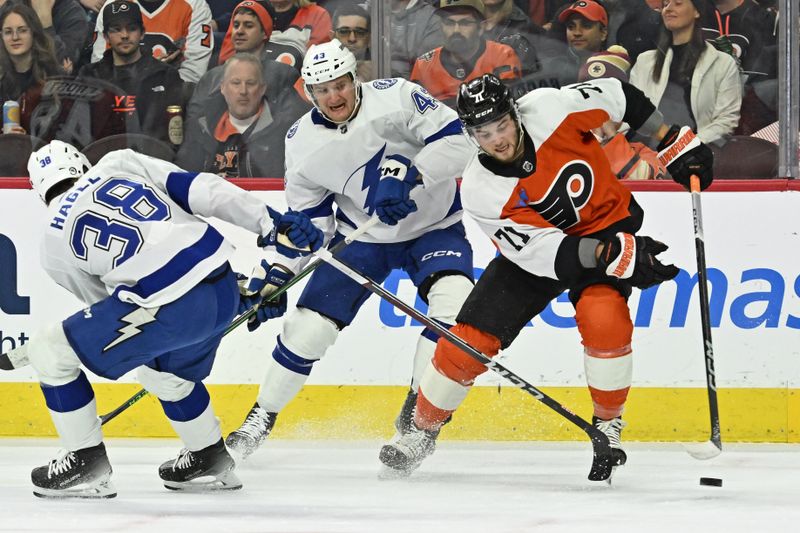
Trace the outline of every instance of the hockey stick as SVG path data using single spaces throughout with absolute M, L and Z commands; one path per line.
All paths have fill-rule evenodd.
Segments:
M 285 284 L 267 296 L 265 301 L 273 301 L 307 276 L 323 263 L 322 259 L 317 258 L 294 276 Z M 335 254 L 357 239 L 377 224 L 379 220 L 377 216 L 373 216 L 361 226 L 357 228 L 349 235 L 326 252 L 330 254 Z M 116 417 L 148 394 L 147 390 L 142 388 L 122 404 L 113 410 L 100 416 L 102 426 Z M 255 306 L 233 320 L 223 333 L 223 337 L 230 333 L 255 314 L 258 306 Z M 262 238 L 259 237 L 259 246 Z
M 696 252 L 703 345 L 710 417 L 710 440 L 700 443 L 689 443 L 685 445 L 688 453 L 696 459 L 705 460 L 715 457 L 721 453 L 722 449 L 721 434 L 715 378 L 714 359 L 711 329 L 707 272 L 705 258 L 704 237 L 699 177 L 692 175 L 690 182 L 693 212 L 693 222 Z
M 591 439 L 594 455 L 593 463 L 588 478 L 593 481 L 608 480 L 613 472 L 612 455 L 608 437 L 602 432 L 584 419 L 570 411 L 561 404 L 498 362 L 479 351 L 459 337 L 385 289 L 379 284 L 354 270 L 333 256 L 328 250 L 321 249 L 314 254 L 371 292 L 392 304 L 399 310 L 410 316 L 449 341 L 473 358 L 526 392 L 584 431 Z

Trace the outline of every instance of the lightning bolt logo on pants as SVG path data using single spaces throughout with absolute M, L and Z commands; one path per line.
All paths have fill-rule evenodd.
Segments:
M 120 318 L 119 321 L 127 323 L 116 331 L 121 334 L 103 348 L 103 353 L 137 335 L 142 331 L 139 327 L 156 320 L 156 315 L 160 308 L 159 306 L 152 309 L 138 308 L 125 316 Z

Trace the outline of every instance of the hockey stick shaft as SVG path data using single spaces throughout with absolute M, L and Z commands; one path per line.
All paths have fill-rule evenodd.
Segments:
M 610 460 L 611 452 L 608 437 L 590 423 L 574 413 L 517 374 L 498 362 L 479 351 L 464 340 L 387 290 L 380 284 L 357 272 L 335 257 L 327 250 L 320 250 L 314 254 L 371 292 L 395 306 L 399 310 L 408 315 L 446 339 L 470 356 L 532 396 L 585 432 L 591 439 L 596 457 Z M 588 479 L 598 480 L 607 479 L 610 475 L 610 466 L 607 474 L 596 473 L 594 465 Z
M 285 284 L 267 296 L 265 301 L 273 301 L 310 274 L 324 262 L 317 257 L 300 272 L 294 276 Z M 379 222 L 378 217 L 374 216 L 326 252 L 333 254 L 337 253 L 346 246 L 356 240 Z M 130 398 L 113 410 L 100 416 L 102 426 L 126 410 L 148 394 L 147 390 L 142 388 Z M 223 337 L 225 336 L 250 319 L 257 312 L 257 305 L 234 319 L 224 332 Z
M 704 236 L 701 199 L 700 194 L 700 182 L 698 176 L 692 176 L 690 182 L 693 212 L 693 223 L 696 253 L 703 345 L 709 407 L 711 436 L 710 441 L 720 450 L 722 449 L 721 434 L 715 377 L 714 358 L 710 316 L 708 280 L 705 256 Z

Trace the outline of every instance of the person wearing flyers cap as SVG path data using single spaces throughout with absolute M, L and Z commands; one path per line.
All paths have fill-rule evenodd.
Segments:
M 591 0 L 578 0 L 559 14 L 558 21 L 565 25 L 567 42 L 570 48 L 578 57 L 585 59 L 590 55 L 605 49 L 608 35 L 608 16 L 603 6 Z
M 410 80 L 426 88 L 433 96 L 452 108 L 455 103 L 455 98 L 461 83 L 478 77 L 486 73 L 491 73 L 506 81 L 519 79 L 521 74 L 521 66 L 519 58 L 511 47 L 500 43 L 488 40 L 484 35 L 485 21 L 483 0 L 438 0 L 438 11 L 445 39 L 443 45 L 428 52 L 418 58 L 412 70 Z
M 79 77 L 96 79 L 112 83 L 118 90 L 116 96 L 108 105 L 108 128 L 103 132 L 107 135 L 122 133 L 141 133 L 166 141 L 168 137 L 166 113 L 167 106 L 182 105 L 183 82 L 177 69 L 169 64 L 155 59 L 152 55 L 142 52 L 142 42 L 145 30 L 139 4 L 128 0 L 116 0 L 106 4 L 102 11 L 103 25 L 103 37 L 109 46 L 100 61 L 86 65 L 79 71 Z

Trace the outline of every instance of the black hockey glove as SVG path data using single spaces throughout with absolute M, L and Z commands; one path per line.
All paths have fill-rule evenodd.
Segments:
M 679 269 L 673 265 L 664 265 L 655 257 L 668 249 L 667 245 L 646 236 L 635 236 L 631 234 L 619 232 L 615 237 L 603 242 L 597 268 L 607 275 L 626 280 L 632 285 L 642 290 L 671 279 L 678 275 Z
M 237 280 L 239 284 L 240 298 L 238 314 L 242 314 L 257 306 L 256 313 L 248 319 L 247 326 L 250 333 L 258 328 L 260 324 L 268 320 L 282 316 L 286 312 L 288 300 L 285 292 L 274 300 L 269 300 L 270 295 L 289 281 L 292 277 L 292 272 L 280 265 L 270 265 L 267 261 L 262 259 L 260 265 L 255 268 L 249 279 L 241 274 L 237 274 Z
M 657 147 L 659 161 L 668 170 L 674 181 L 682 185 L 688 190 L 690 186 L 690 179 L 692 175 L 698 175 L 701 190 L 705 189 L 713 182 L 713 153 L 709 147 L 700 141 L 688 126 L 681 127 L 672 125 Z

